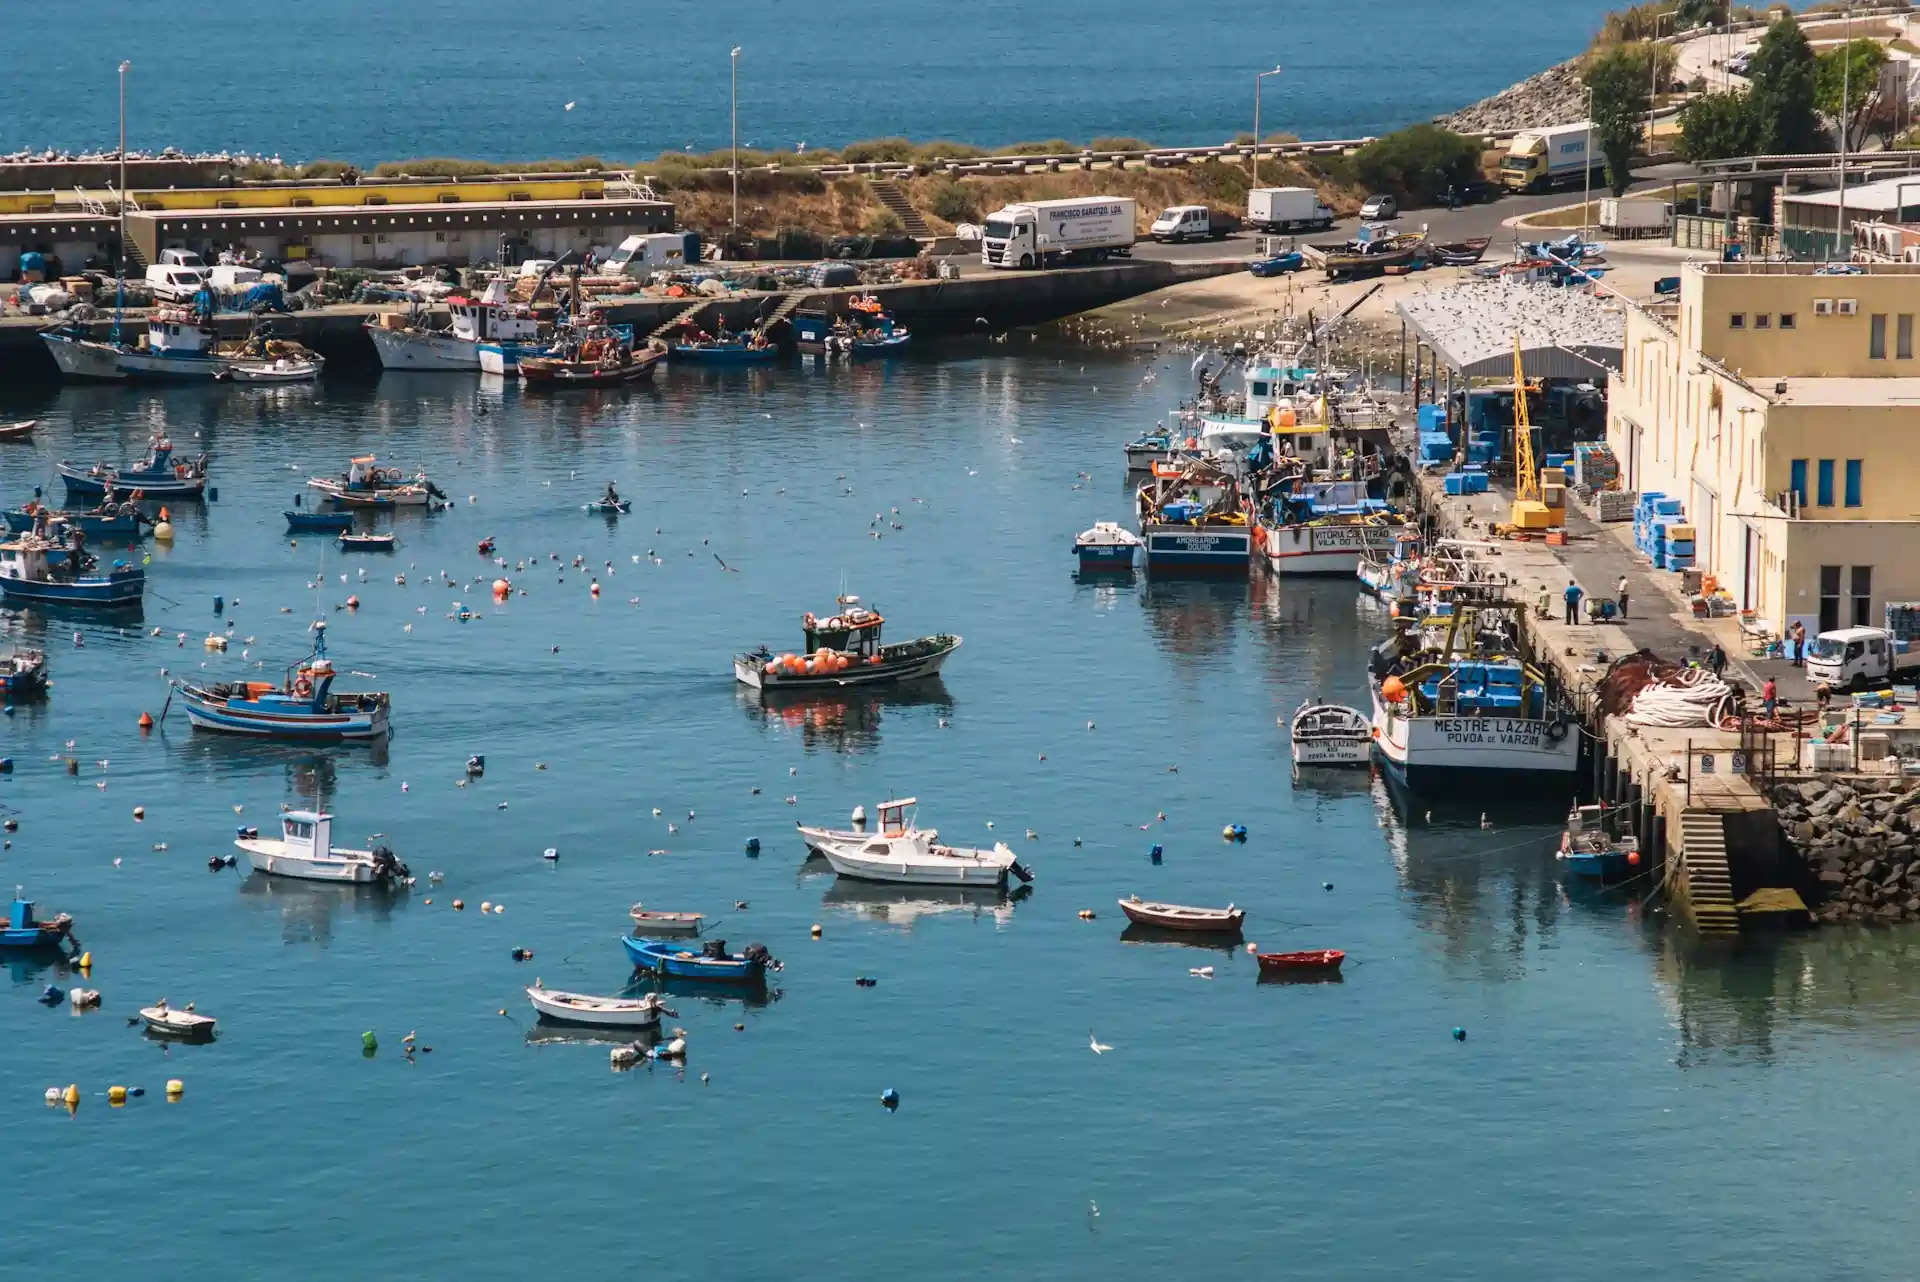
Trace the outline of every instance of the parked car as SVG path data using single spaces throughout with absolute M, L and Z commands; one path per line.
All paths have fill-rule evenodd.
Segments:
M 1483 178 L 1474 178 L 1458 185 L 1457 195 L 1461 205 L 1468 205 L 1492 203 L 1499 200 L 1505 193 L 1504 188 L 1498 184 Z
M 1368 197 L 1361 207 L 1359 216 L 1364 221 L 1390 221 L 1398 218 L 1400 212 L 1396 197 L 1384 194 L 1376 194 Z

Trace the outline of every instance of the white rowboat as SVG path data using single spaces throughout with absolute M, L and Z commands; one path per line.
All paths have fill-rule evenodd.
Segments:
M 1370 759 L 1372 740 L 1372 723 L 1365 713 L 1343 705 L 1303 704 L 1292 717 L 1290 728 L 1292 761 L 1296 765 L 1366 765 Z
M 634 1028 L 658 1027 L 663 1004 L 658 995 L 650 993 L 636 999 L 597 996 L 545 989 L 537 984 L 526 989 L 529 999 L 541 1018 L 567 1023 Z
M 139 1013 L 150 1031 L 162 1035 L 180 1038 L 203 1038 L 211 1036 L 217 1023 L 216 1018 L 195 1013 L 190 1009 L 174 1010 L 163 1000 L 154 1006 L 140 1009 Z

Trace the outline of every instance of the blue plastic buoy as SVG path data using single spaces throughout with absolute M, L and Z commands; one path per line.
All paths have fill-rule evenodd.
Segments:
M 210 486 L 207 491 L 207 495 L 208 501 L 217 501 L 219 494 L 218 488 Z
M 757 856 L 760 852 L 761 844 L 758 838 L 748 838 L 745 844 L 745 853 L 751 856 Z
M 892 1110 L 898 1107 L 900 1100 L 898 1092 L 892 1088 L 886 1088 L 881 1095 L 881 1101 L 887 1109 Z
M 1235 824 L 1233 827 L 1233 837 L 1236 842 L 1245 842 L 1247 838 L 1247 828 L 1241 824 Z
M 224 597 L 220 595 L 215 595 L 213 599 L 213 612 L 220 615 L 224 610 Z
M 65 992 L 50 983 L 45 988 L 39 1000 L 44 1004 L 51 1006 L 60 1003 L 65 997 Z
M 146 1093 L 144 1087 L 136 1086 L 128 1088 L 128 1095 L 131 1097 L 143 1097 Z
M 36 500 L 43 498 L 43 491 L 41 485 L 35 485 L 33 488 L 33 495 Z
M 1466 1031 L 1463 1027 L 1455 1027 L 1452 1031 L 1452 1037 L 1457 1042 L 1464 1042 L 1467 1036 Z
M 1150 859 L 1154 864 L 1162 863 L 1163 849 L 1160 843 L 1156 843 L 1151 846 L 1149 853 Z
M 0 758 L 0 774 L 10 774 L 13 770 L 13 760 L 10 758 Z

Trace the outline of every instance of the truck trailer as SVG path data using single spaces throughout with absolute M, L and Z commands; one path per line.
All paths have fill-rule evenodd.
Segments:
M 1031 268 L 1053 266 L 1076 261 L 1102 262 L 1111 256 L 1128 256 L 1136 240 L 1136 206 L 1132 198 L 1103 196 L 1014 203 L 988 216 L 983 225 L 982 264 L 997 268 Z

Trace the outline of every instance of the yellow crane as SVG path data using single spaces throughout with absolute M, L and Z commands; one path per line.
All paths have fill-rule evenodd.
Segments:
M 1511 526 L 1518 530 L 1542 530 L 1565 526 L 1564 489 L 1556 486 L 1552 492 L 1562 500 L 1551 507 L 1545 500 L 1548 496 L 1542 485 L 1541 472 L 1533 448 L 1527 384 L 1524 372 L 1520 334 L 1516 330 L 1513 343 L 1515 457 L 1516 461 L 1515 496 L 1511 511 Z

